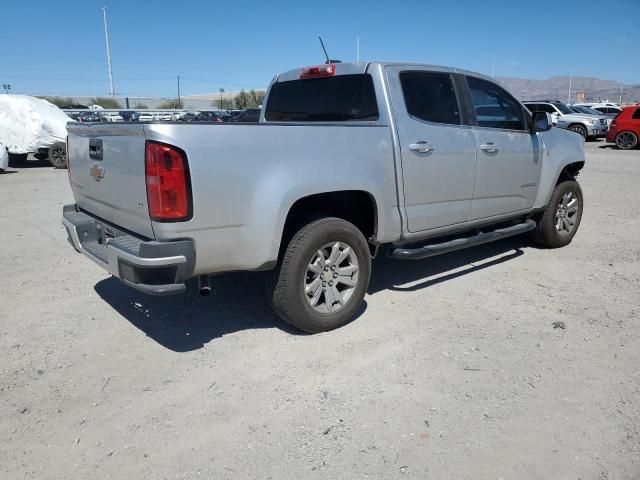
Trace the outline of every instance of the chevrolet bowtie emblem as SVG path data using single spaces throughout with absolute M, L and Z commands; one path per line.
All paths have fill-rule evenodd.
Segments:
M 99 180 L 104 177 L 104 168 L 95 165 L 91 167 L 90 171 L 90 175 L 93 177 L 97 180 Z

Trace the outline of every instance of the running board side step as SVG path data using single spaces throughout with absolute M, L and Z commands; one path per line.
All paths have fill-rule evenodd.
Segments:
M 437 244 L 432 244 L 415 248 L 395 248 L 389 251 L 388 256 L 395 259 L 406 260 L 417 260 L 483 244 L 524 233 L 532 230 L 536 228 L 536 222 L 530 219 L 522 223 L 486 232 L 482 232 L 470 237 L 460 238 Z

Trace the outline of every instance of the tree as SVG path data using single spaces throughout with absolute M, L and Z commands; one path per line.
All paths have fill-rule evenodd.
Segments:
M 263 102 L 265 95 L 266 92 L 262 91 L 257 91 L 252 89 L 249 93 L 250 97 L 250 108 L 256 108 L 260 106 Z
M 135 109 L 148 109 L 148 105 L 145 104 L 141 102 L 136 102 L 133 107 Z
M 183 104 L 181 100 L 175 99 L 168 99 L 159 106 L 160 109 L 181 109 L 183 108 Z
M 233 99 L 234 106 L 239 109 L 256 108 L 260 106 L 263 102 L 266 92 L 261 90 L 256 91 L 252 89 L 248 92 L 241 90 Z
M 120 104 L 116 99 L 105 97 L 96 97 L 91 100 L 91 103 L 102 107 L 108 109 L 117 109 L 122 108 Z

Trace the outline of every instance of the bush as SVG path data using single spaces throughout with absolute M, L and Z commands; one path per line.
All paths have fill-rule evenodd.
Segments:
M 163 109 L 182 109 L 183 107 L 183 103 L 177 99 L 169 99 L 162 103 L 158 108 Z
M 106 109 L 118 109 L 122 107 L 118 100 L 112 98 L 104 97 L 96 97 L 91 100 L 92 104 L 98 105 Z
M 75 108 L 87 108 L 83 105 L 75 104 L 72 98 L 68 97 L 46 96 L 40 96 L 36 98 L 39 98 L 48 101 L 53 104 L 60 108 L 68 108 L 66 109 Z

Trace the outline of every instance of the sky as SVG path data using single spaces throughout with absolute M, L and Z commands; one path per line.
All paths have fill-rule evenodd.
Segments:
M 177 75 L 181 77 L 181 95 L 266 87 L 276 73 L 325 61 L 317 37 L 321 34 L 331 58 L 352 62 L 356 55 L 356 36 L 360 37 L 360 60 L 410 61 L 459 67 L 491 75 L 494 66 L 496 76 L 542 79 L 562 75 L 586 76 L 640 85 L 640 0 L 577 1 L 571 0 L 384 1 L 308 1 L 243 1 L 85 0 L 77 1 L 3 0 L 0 9 L 0 84 L 11 83 L 11 92 L 34 95 L 101 96 L 109 93 L 102 7 L 107 7 L 115 89 L 119 96 L 177 96 Z

